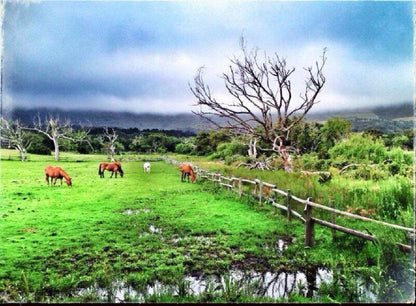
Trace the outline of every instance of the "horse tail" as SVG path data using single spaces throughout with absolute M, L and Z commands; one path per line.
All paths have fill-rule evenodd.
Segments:
M 100 176 L 103 172 L 101 168 L 102 168 L 101 165 L 102 167 L 102 163 L 100 163 L 98 169 L 98 173 Z

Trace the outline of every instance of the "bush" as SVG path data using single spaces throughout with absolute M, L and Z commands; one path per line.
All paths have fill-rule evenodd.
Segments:
M 221 159 L 225 160 L 228 157 L 235 155 L 244 156 L 246 153 L 246 149 L 247 151 L 246 145 L 242 144 L 241 143 L 237 141 L 232 141 L 234 142 L 226 143 L 222 143 L 217 146 L 216 152 L 215 152 L 209 156 L 209 159 Z
M 301 156 L 298 160 L 299 160 L 299 167 L 304 170 L 315 171 L 324 171 L 328 169 L 329 165 L 329 160 L 321 159 L 319 157 L 317 153 L 313 152 L 314 153 L 305 154 Z
M 187 142 L 185 143 L 180 143 L 176 145 L 175 149 L 175 153 L 182 154 L 189 154 L 193 153 L 195 149 L 195 145 L 193 143 Z
M 355 134 L 343 142 L 337 144 L 332 148 L 328 152 L 332 161 L 334 164 L 347 163 L 381 163 L 386 159 L 387 155 L 387 150 L 382 140 L 380 139 L 374 139 L 370 136 L 365 136 L 361 134 Z

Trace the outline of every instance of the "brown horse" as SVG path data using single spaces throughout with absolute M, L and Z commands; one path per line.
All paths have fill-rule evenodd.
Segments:
M 179 167 L 179 169 L 181 173 L 181 181 L 184 182 L 187 177 L 188 181 L 188 183 L 190 178 L 191 182 L 194 182 L 196 178 L 195 177 L 194 172 L 191 166 L 186 164 L 181 164 Z
M 71 178 L 62 168 L 58 167 L 53 167 L 49 165 L 45 167 L 44 171 L 45 175 L 45 179 L 48 185 L 48 186 L 55 186 L 57 179 L 60 179 L 60 186 L 62 186 L 62 179 L 65 178 L 66 182 L 66 183 L 69 187 L 73 185 L 72 184 Z M 50 183 L 49 185 L 49 178 L 51 178 Z
M 115 178 L 117 178 L 117 173 L 119 173 L 122 178 L 124 174 L 120 163 L 117 161 L 114 162 L 110 163 L 103 162 L 99 164 L 98 174 L 100 175 L 100 178 L 104 178 L 104 171 L 106 170 L 111 171 L 110 179 L 112 177 L 115 172 Z

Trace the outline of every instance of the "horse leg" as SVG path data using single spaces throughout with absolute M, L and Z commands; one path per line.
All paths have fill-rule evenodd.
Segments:
M 181 182 L 184 182 L 184 177 L 185 173 L 183 172 L 181 172 Z
M 112 178 L 112 177 L 114 173 L 115 172 L 111 172 L 110 178 Z
M 47 181 L 47 186 L 49 186 L 49 177 L 46 173 L 45 177 L 46 183 Z

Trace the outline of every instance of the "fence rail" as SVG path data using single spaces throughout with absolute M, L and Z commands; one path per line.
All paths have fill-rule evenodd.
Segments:
M 284 191 L 277 188 L 276 185 L 256 179 L 252 180 L 244 178 L 229 177 L 194 166 L 195 174 L 199 177 L 211 181 L 229 189 L 229 190 L 238 193 L 239 197 L 246 196 L 256 197 L 261 205 L 264 201 L 275 207 L 286 211 L 289 222 L 293 216 L 305 223 L 305 246 L 312 246 L 314 242 L 314 225 L 317 224 L 330 228 L 333 238 L 336 230 L 365 239 L 375 242 L 377 238 L 369 234 L 335 224 L 335 214 L 341 215 L 363 221 L 375 223 L 392 228 L 406 231 L 410 233 L 409 238 L 411 245 L 407 245 L 400 243 L 395 244 L 403 251 L 408 252 L 412 252 L 414 248 L 414 239 L 415 229 L 372 219 L 333 208 L 333 200 L 330 207 L 321 204 L 313 202 L 311 197 L 305 200 L 291 194 L 290 189 Z M 331 222 L 313 217 L 313 208 L 324 210 L 331 213 Z M 304 216 L 292 209 L 292 200 L 298 203 L 305 205 L 303 212 Z M 165 162 L 177 165 L 182 163 L 165 157 Z M 286 197 L 285 203 L 278 203 L 278 196 Z M 249 185 L 249 193 L 244 192 L 243 186 Z

